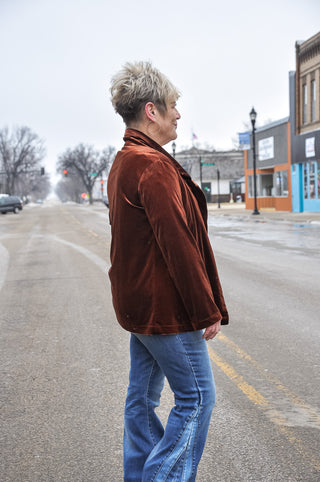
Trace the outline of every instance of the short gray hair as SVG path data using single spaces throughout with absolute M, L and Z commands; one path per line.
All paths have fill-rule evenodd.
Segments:
M 112 104 L 115 110 L 123 119 L 126 124 L 140 119 L 142 110 L 146 103 L 153 102 L 160 111 L 165 112 L 167 108 L 167 103 L 171 101 L 175 101 L 179 98 L 180 94 L 176 87 L 170 82 L 168 78 L 157 69 L 153 67 L 151 63 L 139 61 L 140 62 L 126 63 L 120 71 L 112 78 L 110 91 Z

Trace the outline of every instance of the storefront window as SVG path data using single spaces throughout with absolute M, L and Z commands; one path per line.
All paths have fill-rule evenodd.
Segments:
M 288 170 L 278 171 L 274 173 L 263 174 L 259 174 L 256 176 L 257 180 L 257 196 L 260 197 L 288 197 Z M 254 197 L 253 188 L 253 174 L 248 177 L 248 193 L 249 197 Z M 319 163 L 319 191 L 320 189 L 320 161 Z
M 317 198 L 320 199 L 320 162 L 314 161 L 309 161 L 304 164 L 304 198 L 313 200 Z
M 304 195 L 304 199 L 307 199 L 308 197 L 308 163 L 304 163 L 304 190 L 303 188 Z
M 271 174 L 262 174 L 260 176 L 259 189 L 260 187 L 258 196 L 269 197 L 273 195 L 273 175 Z
M 315 197 L 315 164 L 316 163 L 312 162 L 310 163 L 309 164 L 309 199 L 314 199 Z
M 250 198 L 254 197 L 253 188 L 253 177 L 254 176 L 250 175 L 248 177 L 248 195 Z
M 286 171 L 279 171 L 274 173 L 274 177 L 275 193 L 274 195 L 278 197 L 283 196 L 287 197 L 288 195 L 288 172 Z
M 257 174 L 256 177 L 256 192 L 258 197 L 269 197 L 274 195 L 273 190 L 274 192 L 273 185 L 273 174 Z M 253 175 L 249 175 L 251 176 L 248 176 L 248 185 L 249 197 L 254 197 L 254 190 Z

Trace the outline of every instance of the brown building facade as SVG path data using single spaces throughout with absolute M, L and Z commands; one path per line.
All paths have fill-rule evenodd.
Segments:
M 296 212 L 307 211 L 320 211 L 320 31 L 308 40 L 296 42 L 296 72 L 290 72 L 289 80 L 290 84 L 290 109 L 291 131 L 292 157 L 292 210 Z
M 296 90 L 295 94 L 296 98 L 296 117 L 295 122 L 296 130 L 296 134 L 300 134 L 305 133 L 311 130 L 320 129 L 320 32 L 305 41 L 300 41 L 296 42 Z

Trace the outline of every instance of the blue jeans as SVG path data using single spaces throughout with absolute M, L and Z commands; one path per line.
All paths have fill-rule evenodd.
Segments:
M 172 335 L 148 335 L 132 334 L 130 347 L 131 365 L 128 389 L 125 408 L 124 433 L 124 482 L 134 482 L 195 481 L 197 469 L 205 444 L 212 411 L 215 401 L 215 386 L 206 342 L 202 337 L 202 330 Z M 175 404 L 170 413 L 165 430 L 154 410 L 159 404 L 165 376 L 175 396 Z

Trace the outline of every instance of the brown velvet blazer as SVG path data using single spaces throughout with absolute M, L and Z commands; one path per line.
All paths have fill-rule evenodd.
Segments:
M 127 128 L 124 139 L 125 143 L 123 149 L 118 152 L 110 172 L 108 182 L 109 213 L 112 232 L 110 277 L 114 308 L 119 322 L 123 328 L 133 333 L 150 334 L 172 334 L 203 329 L 222 319 L 222 324 L 228 324 L 228 316 L 213 254 L 207 233 L 207 210 L 205 198 L 201 190 L 191 179 L 189 175 L 161 146 L 139 131 Z

